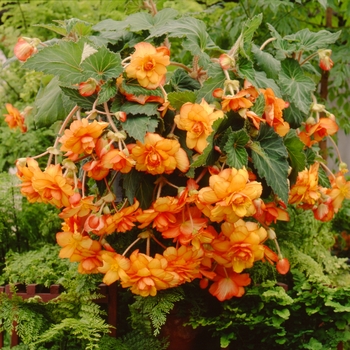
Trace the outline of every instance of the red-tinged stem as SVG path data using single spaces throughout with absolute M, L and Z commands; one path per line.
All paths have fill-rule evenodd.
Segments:
M 45 151 L 45 152 L 35 156 L 31 157 L 32 159 L 36 159 L 46 155 L 50 152 L 49 151 Z
M 203 178 L 207 171 L 207 168 L 204 168 L 195 181 L 197 183 Z
M 334 179 L 336 178 L 334 174 L 324 163 L 320 162 L 319 164 L 331 175 Z
M 62 125 L 59 131 L 54 144 L 53 147 L 53 148 L 57 148 L 58 142 L 59 144 L 59 139 L 61 138 L 61 134 L 62 134 L 64 130 L 67 126 L 71 119 L 74 115 L 80 108 L 80 107 L 76 105 L 70 112 L 62 124 Z M 51 152 L 47 163 L 47 167 L 51 164 L 52 160 L 52 154 Z
M 173 61 L 172 62 L 171 60 L 170 65 L 175 66 L 177 66 L 184 69 L 185 70 L 189 73 L 192 73 L 192 69 L 181 63 Z
M 146 255 L 150 256 L 150 236 L 147 237 L 146 246 Z
M 341 155 L 339 149 L 337 145 L 331 136 L 328 135 L 328 138 L 332 143 L 336 151 L 339 161 L 339 163 L 342 163 L 342 160 Z
M 105 101 L 104 106 L 104 107 L 108 121 L 114 132 L 118 133 L 119 131 L 113 121 L 107 104 Z
M 151 237 L 154 241 L 164 249 L 168 248 L 163 244 L 152 234 Z
M 128 246 L 122 254 L 122 256 L 125 256 L 128 251 L 138 242 L 143 238 L 138 237 L 140 238 L 138 238 L 132 243 Z

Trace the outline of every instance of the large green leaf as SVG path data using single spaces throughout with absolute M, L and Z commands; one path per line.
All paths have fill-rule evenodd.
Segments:
M 190 77 L 187 72 L 186 72 L 182 69 L 177 69 L 172 75 L 170 80 L 169 83 L 173 90 L 176 91 L 180 91 L 189 90 L 191 91 L 200 89 L 200 83 L 196 80 Z
M 308 28 L 301 30 L 296 33 L 286 36 L 282 39 L 294 42 L 297 46 L 297 50 L 304 51 L 309 51 L 313 52 L 318 49 L 327 48 L 331 44 L 332 44 L 340 37 L 341 31 L 333 33 L 326 30 L 321 30 L 317 32 L 312 32 Z
M 45 48 L 38 53 L 27 60 L 24 65 L 25 68 L 43 72 L 47 74 L 58 76 L 60 81 L 66 83 L 73 84 L 82 82 L 82 69 L 80 66 L 84 45 L 84 41 L 80 41 L 77 43 L 70 41 L 61 41 L 59 44 Z
M 124 79 L 121 85 L 122 89 L 128 94 L 131 94 L 137 96 L 143 95 L 150 96 L 158 96 L 163 97 L 163 95 L 162 91 L 158 88 L 153 90 L 144 88 L 139 85 L 136 80 L 125 82 Z
M 291 101 L 289 101 L 289 107 L 283 110 L 283 114 L 284 120 L 285 120 L 289 123 L 292 128 L 298 128 L 302 125 L 300 124 L 307 119 L 307 114 L 303 112 Z
M 196 99 L 196 93 L 195 93 L 191 91 L 184 91 L 180 92 L 172 92 L 168 94 L 168 99 L 172 107 L 173 107 L 177 110 L 181 110 L 180 109 L 184 103 L 188 102 L 195 103 Z
M 70 111 L 75 105 L 75 103 L 68 99 L 68 97 L 64 95 L 59 85 L 58 78 L 56 77 L 50 81 L 48 85 L 39 92 L 35 101 L 36 113 L 34 117 L 35 123 L 38 128 L 44 127 L 48 127 L 58 120 L 63 120 L 67 116 Z
M 134 138 L 136 140 L 140 140 L 142 143 L 147 132 L 154 132 L 158 124 L 158 121 L 159 120 L 144 116 L 133 116 L 128 118 L 127 119 L 122 125 L 123 125 L 123 129 L 127 132 L 129 136 Z
M 288 96 L 303 113 L 308 113 L 312 102 L 311 97 L 312 92 L 315 91 L 316 86 L 312 79 L 305 75 L 304 72 L 298 63 L 298 62 L 293 59 L 287 59 L 281 62 L 281 71 L 279 75 L 279 82 L 284 94 L 288 95 Z
M 230 128 L 226 143 L 223 149 L 227 155 L 226 163 L 231 167 L 238 169 L 240 169 L 247 166 L 248 162 L 248 154 L 245 147 L 250 139 L 249 135 L 243 129 L 235 132 Z
M 275 193 L 279 196 L 284 203 L 288 203 L 288 191 L 289 191 L 287 178 L 288 178 L 289 165 L 287 160 L 288 154 L 287 150 L 283 142 L 283 139 L 269 126 L 263 123 L 260 128 L 257 140 L 253 142 L 249 145 L 252 151 L 252 157 L 253 163 L 260 177 L 265 179 L 268 186 L 270 186 Z
M 289 157 L 291 168 L 292 166 L 292 172 L 290 176 L 292 183 L 296 179 L 298 172 L 304 170 L 306 166 L 306 157 L 304 151 L 305 146 L 302 142 L 297 135 L 295 130 L 290 130 L 284 138 L 284 143 L 287 149 Z
M 171 37 L 185 38 L 182 44 L 195 55 L 200 55 L 207 49 L 214 48 L 216 47 L 214 43 L 207 32 L 204 22 L 192 17 L 182 17 L 181 19 L 175 20 L 168 21 L 168 22 L 152 31 L 148 39 L 161 36 L 166 34 Z
M 123 174 L 123 187 L 125 191 L 125 195 L 126 195 L 130 203 L 133 203 L 135 197 L 138 200 L 142 209 L 148 209 L 152 201 L 152 197 L 154 188 L 154 183 L 155 179 L 151 175 L 141 172 L 139 172 L 134 169 L 132 171 L 126 174 Z
M 260 50 L 258 46 L 254 45 L 252 47 L 252 51 L 254 55 L 256 61 L 261 70 L 265 72 L 267 77 L 275 80 L 278 78 L 278 74 L 281 68 L 281 64 L 279 60 L 275 59 L 270 53 L 266 52 Z
M 88 57 L 82 62 L 81 67 L 83 70 L 81 78 L 83 82 L 89 78 L 93 78 L 97 80 L 107 80 L 113 78 L 117 78 L 123 71 L 121 64 L 121 59 L 119 53 L 113 53 L 103 46 L 104 47 L 99 48 L 97 52 L 93 54 Z
M 110 80 L 105 82 L 101 87 L 101 89 L 98 94 L 98 100 L 97 104 L 101 104 L 108 101 L 113 97 L 115 96 L 117 92 L 117 88 L 116 84 L 115 79 L 110 79 Z
M 262 14 L 260 13 L 261 14 L 255 16 L 244 23 L 241 34 L 240 53 L 247 58 L 250 59 L 249 55 L 251 50 L 252 42 L 253 37 L 255 32 L 259 27 L 261 25 L 262 19 Z
M 278 86 L 273 79 L 267 77 L 265 72 L 256 71 L 253 67 L 253 63 L 245 59 L 239 59 L 237 66 L 237 70 L 238 74 L 241 78 L 246 79 L 254 86 L 257 88 L 268 88 L 268 87 L 272 88 L 274 92 L 277 97 L 281 97 L 281 92 Z

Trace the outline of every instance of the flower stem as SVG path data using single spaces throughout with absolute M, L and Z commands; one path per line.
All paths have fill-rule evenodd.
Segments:
M 119 131 L 113 121 L 107 104 L 105 101 L 104 106 L 104 107 L 108 121 L 114 132 L 118 133 Z
M 141 240 L 141 239 L 139 236 L 137 239 L 128 246 L 122 254 L 122 256 L 126 256 L 125 255 L 137 242 Z
M 272 37 L 268 39 L 261 45 L 260 50 L 261 52 L 267 45 L 268 44 L 273 41 L 277 39 L 274 37 Z

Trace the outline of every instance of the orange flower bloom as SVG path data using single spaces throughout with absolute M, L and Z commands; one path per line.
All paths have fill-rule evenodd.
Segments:
M 60 251 L 59 256 L 61 258 L 68 258 L 72 262 L 80 262 L 77 270 L 81 273 L 98 273 L 97 267 L 102 266 L 102 260 L 100 255 L 101 247 L 99 242 L 91 239 L 88 235 L 83 235 L 78 232 L 63 231 L 56 234 L 56 238 L 57 242 L 62 248 Z
M 305 131 L 299 132 L 299 137 L 306 146 L 310 147 L 314 144 L 319 142 L 327 136 L 333 135 L 337 132 L 339 128 L 336 122 L 329 118 L 320 118 L 318 123 L 312 124 L 306 123 L 305 127 Z
M 224 112 L 231 111 L 229 110 L 237 111 L 240 109 L 247 109 L 253 106 L 253 104 L 249 99 L 245 97 L 248 93 L 244 90 L 237 92 L 237 94 L 232 96 L 233 95 L 224 96 L 221 103 L 222 105 L 222 109 Z
M 180 213 L 176 215 L 176 221 L 173 225 L 171 222 L 167 230 L 162 231 L 162 236 L 169 239 L 174 238 L 173 242 L 179 241 L 183 245 L 189 244 L 194 237 L 199 234 L 202 229 L 206 227 L 208 220 L 207 218 L 203 218 L 200 210 L 196 207 L 192 207 L 187 209 L 183 209 Z
M 161 255 L 157 254 L 155 258 L 149 256 L 141 253 L 136 249 L 130 256 L 131 267 L 126 272 L 129 278 L 121 281 L 122 287 L 126 288 L 130 287 L 131 292 L 143 296 L 155 296 L 158 290 L 166 289 L 179 284 L 180 282 L 180 278 L 176 273 L 166 270 L 168 266 L 168 261 Z
M 141 214 L 141 209 L 139 209 L 139 201 L 135 200 L 134 204 L 128 207 L 122 209 L 113 215 L 108 216 L 106 219 L 106 224 L 104 230 L 101 232 L 104 234 L 110 234 L 114 232 L 126 232 L 131 230 L 135 226 L 134 222 L 137 221 L 137 215 Z
M 22 195 L 26 197 L 30 203 L 38 202 L 42 202 L 40 194 L 33 188 L 32 179 L 35 172 L 41 171 L 38 165 L 37 161 L 31 158 L 27 158 L 24 162 L 20 160 L 16 162 L 17 172 L 17 177 L 22 181 L 21 186 L 21 191 Z
M 213 132 L 212 125 L 214 121 L 224 116 L 223 111 L 215 111 L 203 98 L 200 104 L 185 103 L 180 110 L 180 114 L 175 116 L 174 121 L 179 129 L 187 131 L 186 138 L 186 144 L 188 148 L 196 150 L 198 153 L 202 153 L 208 144 L 207 139 L 209 135 Z
M 101 254 L 103 262 L 103 266 L 98 268 L 98 271 L 106 275 L 103 278 L 103 283 L 109 285 L 118 280 L 127 281 L 129 278 L 125 271 L 129 269 L 131 265 L 130 260 L 125 257 L 119 254 L 105 251 Z
M 21 131 L 23 133 L 27 131 L 27 127 L 24 123 L 25 117 L 23 112 L 23 114 L 16 108 L 12 105 L 8 103 L 5 106 L 9 114 L 5 114 L 5 121 L 11 129 L 17 128 L 18 127 Z
M 261 184 L 255 181 L 248 182 L 249 174 L 245 168 L 238 170 L 234 168 L 227 168 L 216 175 L 212 175 L 209 180 L 209 187 L 205 187 L 200 190 L 198 194 L 199 203 L 196 204 L 203 211 L 205 215 L 209 215 L 210 220 L 216 222 L 220 222 L 224 220 L 231 222 L 235 222 L 240 218 L 246 216 L 252 216 L 255 212 L 255 208 L 253 204 L 253 200 L 259 198 L 262 192 L 262 188 Z M 211 204 L 216 204 L 213 208 Z
M 149 43 L 142 42 L 135 45 L 135 52 L 131 56 L 130 64 L 125 69 L 127 77 L 137 79 L 139 84 L 143 87 L 149 89 L 156 89 L 159 85 L 163 85 L 165 81 L 165 75 L 167 71 L 166 67 L 170 64 L 169 50 L 164 46 L 156 48 Z
M 256 209 L 256 213 L 254 214 L 254 218 L 260 222 L 269 225 L 273 222 L 276 223 L 278 219 L 279 220 L 284 221 L 289 221 L 289 215 L 287 211 L 279 207 L 278 208 L 275 202 L 264 203 L 260 198 L 255 200 L 254 201 L 254 205 Z
M 106 219 L 104 215 L 99 214 L 95 214 L 93 213 L 88 216 L 85 221 L 84 225 L 84 229 L 87 233 L 91 232 L 97 235 L 101 235 L 101 233 L 106 225 Z
M 209 255 L 220 264 L 226 267 L 231 267 L 237 273 L 241 273 L 244 269 L 252 267 L 254 262 L 264 258 L 264 246 L 260 243 L 267 238 L 267 233 L 265 229 L 252 222 L 244 222 L 243 220 L 239 220 L 234 224 L 226 222 L 221 225 L 222 234 L 212 241 L 211 247 L 215 250 Z
M 201 277 L 200 268 L 201 263 L 204 253 L 202 249 L 196 249 L 192 247 L 188 246 L 181 245 L 180 248 L 169 247 L 164 251 L 163 256 L 168 262 L 168 266 L 165 271 L 173 271 L 179 276 L 179 280 L 175 279 L 170 283 L 173 287 L 183 283 L 187 282 L 191 282 L 193 279 Z M 176 285 L 172 284 L 176 281 Z
M 95 120 L 91 123 L 89 123 L 88 119 L 84 118 L 84 119 L 74 121 L 70 126 L 70 128 L 65 130 L 64 135 L 60 139 L 61 144 L 62 142 L 61 151 L 67 151 L 68 158 L 75 160 L 81 153 L 87 154 L 91 154 L 95 147 L 97 139 L 99 138 L 103 131 L 109 124 L 104 122 L 98 122 Z
M 295 184 L 291 188 L 289 195 L 289 204 L 303 204 L 312 207 L 317 202 L 321 195 L 318 186 L 318 173 L 319 163 L 314 163 L 307 169 L 299 173 Z
M 158 134 L 148 132 L 144 139 L 144 145 L 139 141 L 137 141 L 135 146 L 131 149 L 132 156 L 136 162 L 136 169 L 140 171 L 145 171 L 153 175 L 162 174 L 164 173 L 169 174 L 173 172 L 176 168 L 185 173 L 189 168 L 189 161 L 186 153 L 180 146 L 179 142 L 176 140 L 165 139 Z
M 248 285 L 252 282 L 248 274 L 239 274 L 232 271 L 225 271 L 225 268 L 219 267 L 214 271 L 218 273 L 214 280 L 215 282 L 210 286 L 209 291 L 212 295 L 216 297 L 220 301 L 228 300 L 234 297 L 240 297 L 244 295 L 245 291 L 243 287 Z
M 59 217 L 63 219 L 71 217 L 75 215 L 79 217 L 84 217 L 90 214 L 91 211 L 97 211 L 98 207 L 97 206 L 93 204 L 93 202 L 95 198 L 94 196 L 90 196 L 82 198 L 80 194 L 78 193 L 74 193 L 69 199 L 70 206 L 65 208 L 64 209 L 59 215 Z
M 69 197 L 74 194 L 74 190 L 70 182 L 70 179 L 63 176 L 62 171 L 60 164 L 55 165 L 50 165 L 43 173 L 39 168 L 34 171 L 32 179 L 32 185 L 34 190 L 38 192 L 43 202 L 52 204 L 58 208 L 70 206 Z
M 270 88 L 265 89 L 267 90 L 261 89 L 259 90 L 264 94 L 265 100 L 265 105 L 264 116 L 268 124 L 273 127 L 276 132 L 282 137 L 286 135 L 290 129 L 289 123 L 283 120 L 283 114 L 282 110 L 286 107 L 286 102 L 281 99 L 276 97 L 272 89 Z
M 342 205 L 343 200 L 346 199 L 350 199 L 350 181 L 346 181 L 344 175 L 341 171 L 340 173 L 336 174 L 335 178 L 331 177 L 330 176 L 331 184 L 332 188 L 327 191 L 329 196 L 332 198 L 332 205 L 333 207 L 335 212 L 338 212 Z
M 176 218 L 175 214 L 181 211 L 186 202 L 183 197 L 177 198 L 168 196 L 166 197 L 159 197 L 152 205 L 150 209 L 144 210 L 141 214 L 137 216 L 137 221 L 141 223 L 140 228 L 145 228 L 153 222 L 152 227 L 156 229 L 161 232 L 167 230 L 170 224 L 176 224 Z

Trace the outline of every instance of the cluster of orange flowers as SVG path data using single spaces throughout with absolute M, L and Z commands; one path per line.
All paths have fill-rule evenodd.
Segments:
M 51 153 L 47 168 L 42 172 L 34 158 L 21 159 L 17 161 L 17 174 L 21 181 L 21 192 L 31 202 L 49 203 L 61 209 L 62 231 L 56 234 L 57 242 L 61 246 L 60 257 L 80 264 L 78 268 L 81 273 L 103 273 L 106 285 L 118 281 L 122 286 L 141 296 L 155 295 L 159 291 L 199 279 L 201 287 L 206 288 L 210 284 L 209 292 L 221 301 L 244 295 L 244 287 L 250 284 L 249 274 L 243 271 L 252 267 L 256 261 L 267 260 L 273 264 L 286 259 L 264 245 L 272 230 L 269 225 L 279 220 L 289 220 L 285 204 L 276 202 L 265 203 L 261 198 L 263 188 L 248 169 L 229 168 L 223 162 L 217 167 L 204 167 L 204 172 L 209 172 L 207 186 L 200 185 L 203 173 L 196 179 L 188 179 L 184 188 L 170 182 L 168 175 L 175 174 L 183 177 L 190 167 L 189 157 L 176 138 L 164 137 L 158 133 L 148 132 L 143 139 L 127 145 L 125 132 L 113 123 L 109 111 L 105 111 L 106 121 L 94 118 L 96 113 L 87 114 L 86 118 L 80 118 L 80 114 L 70 113 L 77 118 L 62 132 L 54 151 L 65 152 L 61 163 L 51 164 Z M 204 99 L 199 103 L 185 103 L 174 118 L 174 127 L 186 132 L 186 147 L 200 155 L 208 145 L 208 138 L 213 132 L 213 123 L 229 111 L 236 111 L 243 118 L 249 118 L 258 130 L 261 123 L 267 123 L 281 136 L 286 135 L 290 127 L 283 117 L 283 111 L 289 104 L 275 96 L 272 89 L 257 89 L 247 83 L 241 91 L 236 81 L 229 81 L 225 88 L 213 91 L 214 96 L 220 99 L 222 108 L 217 110 Z M 318 162 L 299 174 L 296 184 L 291 188 L 289 203 L 313 210 L 317 219 L 328 220 L 338 210 L 344 198 L 350 198 L 350 187 L 342 172 L 333 178 L 331 189 L 320 188 L 317 175 Z M 170 59 L 170 53 L 167 47 L 156 47 L 144 42 L 135 45 L 135 52 L 124 61 L 126 77 L 137 80 L 140 86 L 147 89 L 162 88 Z M 132 202 L 117 203 L 112 184 L 118 173 L 126 174 L 133 170 L 153 175 L 156 179 L 154 200 L 149 208 L 142 210 L 137 199 Z M 307 127 L 301 137 L 309 145 L 330 133 L 326 119 Z M 139 232 L 135 241 L 122 252 L 116 252 L 108 242 L 109 234 Z M 162 104 L 159 110 L 163 112 L 171 107 L 165 97 L 133 96 L 120 91 L 128 100 L 143 104 L 151 100 Z M 102 197 L 94 193 L 86 193 L 88 178 L 105 182 L 106 193 Z M 249 110 L 261 93 L 265 99 L 265 109 L 261 117 Z M 8 107 L 10 125 L 23 127 L 23 118 L 12 107 Z M 83 96 L 94 95 L 97 85 L 89 81 L 78 88 Z M 174 196 L 162 196 L 162 189 L 167 186 L 177 187 L 178 194 Z M 138 248 L 127 254 L 139 240 L 146 240 L 146 252 L 142 253 Z M 150 254 L 150 240 L 158 243 L 164 253 Z M 231 69 L 223 57 L 219 60 L 224 71 Z M 79 170 L 84 176 L 78 176 Z M 169 239 L 174 244 L 169 246 Z

